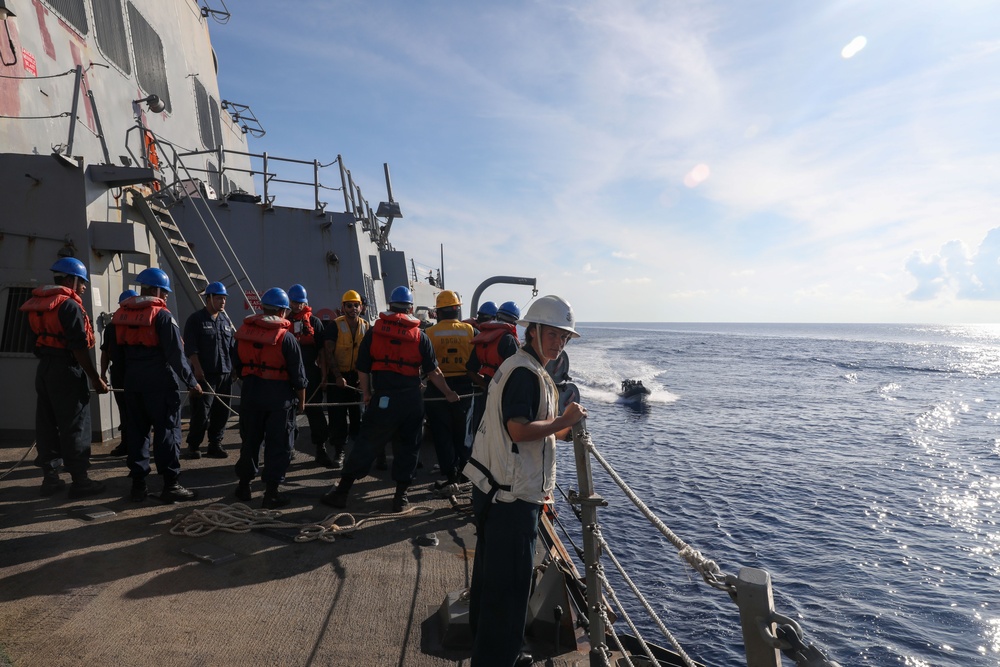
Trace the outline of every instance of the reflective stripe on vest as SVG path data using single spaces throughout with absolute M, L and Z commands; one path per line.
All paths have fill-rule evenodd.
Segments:
M 428 328 L 426 332 L 434 348 L 439 368 L 446 377 L 464 376 L 466 372 L 465 367 L 471 353 L 475 331 L 471 326 L 457 320 L 444 320 Z
M 338 334 L 334 350 L 334 356 L 338 371 L 344 373 L 356 370 L 356 361 L 361 342 L 368 328 L 367 322 L 359 318 L 357 322 L 357 332 L 353 334 L 345 316 L 341 316 L 335 319 L 338 329 Z

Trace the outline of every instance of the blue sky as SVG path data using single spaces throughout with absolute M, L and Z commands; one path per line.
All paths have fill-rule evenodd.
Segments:
M 211 24 L 223 98 L 251 106 L 268 134 L 251 142 L 251 150 L 326 162 L 341 154 L 372 205 L 385 198 L 382 162 L 388 162 L 404 218 L 394 223 L 391 241 L 419 263 L 436 266 L 443 242 L 447 285 L 469 298 L 478 283 L 493 274 L 535 276 L 541 292 L 563 295 L 586 321 L 1000 322 L 1000 10 L 990 0 L 802 2 L 635 1 L 585 0 L 494 3 L 302 0 L 292 3 L 240 0 L 228 25 Z M 526 303 L 529 290 L 494 286 L 485 297 Z M 343 200 L 331 192 L 331 209 Z

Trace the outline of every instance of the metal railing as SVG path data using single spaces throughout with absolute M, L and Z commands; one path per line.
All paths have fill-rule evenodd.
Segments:
M 727 593 L 738 606 L 747 662 L 750 667 L 781 667 L 782 653 L 800 667 L 840 667 L 837 663 L 828 660 L 819 649 L 804 642 L 802 628 L 794 620 L 775 612 L 770 576 L 765 570 L 742 567 L 737 575 L 725 574 L 718 566 L 676 535 L 643 503 L 599 452 L 591 439 L 584 419 L 572 428 L 579 491 L 569 493 L 567 497 L 581 521 L 583 532 L 583 549 L 577 552 L 584 562 L 588 604 L 591 667 L 610 665 L 611 649 L 608 645 L 609 638 L 624 655 L 624 664 L 633 665 L 610 622 L 602 591 L 614 601 L 619 614 L 639 641 L 644 655 L 654 664 L 658 664 L 650 647 L 639 634 L 606 577 L 602 560 L 605 556 L 611 561 L 663 635 L 673 646 L 681 662 L 688 667 L 696 665 L 665 626 L 624 570 L 602 534 L 597 511 L 608 504 L 595 490 L 591 465 L 591 457 L 601 465 L 632 502 L 677 549 L 679 554 L 711 587 Z
M 277 196 L 273 191 L 274 184 L 306 186 L 312 189 L 313 207 L 318 214 L 322 214 L 330 203 L 322 200 L 322 193 L 329 191 L 342 192 L 344 205 L 343 212 L 351 214 L 362 224 L 362 228 L 380 248 L 387 249 L 391 247 L 381 233 L 381 225 L 369 203 L 364 197 L 360 187 L 355 184 L 350 170 L 345 167 L 342 156 L 338 155 L 334 161 L 326 163 L 273 156 L 266 152 L 256 153 L 219 148 L 176 153 L 176 160 L 199 156 L 213 156 L 218 164 L 215 170 L 191 166 L 187 169 L 193 173 L 206 175 L 210 179 L 216 176 L 222 184 L 227 173 L 245 174 L 254 177 L 260 176 L 262 180 L 262 204 L 267 208 L 272 208 Z M 307 166 L 312 168 L 312 180 L 301 180 L 290 178 L 281 178 L 275 168 L 276 164 Z M 340 181 L 340 187 L 325 185 L 322 178 L 323 170 L 336 165 Z M 226 160 L 227 156 L 240 156 L 248 158 L 251 164 L 250 168 L 233 166 Z M 171 164 L 171 169 L 176 172 L 177 164 Z

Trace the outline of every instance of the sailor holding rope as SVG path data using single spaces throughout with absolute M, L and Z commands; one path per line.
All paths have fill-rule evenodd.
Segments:
M 473 483 L 473 508 L 477 522 L 477 541 L 470 594 L 469 620 L 474 637 L 472 667 L 507 667 L 527 661 L 519 658 L 523 637 L 533 570 L 533 556 L 541 505 L 552 503 L 555 483 L 555 439 L 567 436 L 571 426 L 587 416 L 586 408 L 573 401 L 559 417 L 557 390 L 544 365 L 559 356 L 569 339 L 576 338 L 574 313 L 569 303 L 557 296 L 545 296 L 533 303 L 519 323 L 525 327 L 525 345 L 500 365 L 492 380 L 483 417 L 474 441 L 472 457 L 463 472 Z
M 74 481 L 68 494 L 73 498 L 94 495 L 104 491 L 105 485 L 89 478 L 91 429 L 90 393 L 88 383 L 99 393 L 107 393 L 110 389 L 98 373 L 90 356 L 95 340 L 92 325 L 81 298 L 86 292 L 89 281 L 87 269 L 80 260 L 72 257 L 62 257 L 52 265 L 54 285 L 46 285 L 33 290 L 32 297 L 19 308 L 28 314 L 28 321 L 35 339 L 34 354 L 39 360 L 35 378 L 36 398 L 36 438 L 38 454 L 34 464 L 43 469 L 43 480 L 40 490 L 41 496 L 52 496 L 66 486 L 59 475 L 59 468 L 64 464 Z

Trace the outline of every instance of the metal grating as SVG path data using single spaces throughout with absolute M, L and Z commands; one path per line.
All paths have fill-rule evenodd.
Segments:
M 133 3 L 129 1 L 128 6 L 129 21 L 136 65 L 136 74 L 139 85 L 148 94 L 155 94 L 164 102 L 166 111 L 170 112 L 172 108 L 168 85 L 162 40 L 146 19 L 138 12 Z
M 209 96 L 206 88 L 197 78 L 192 77 L 194 84 L 196 103 L 200 134 L 203 146 L 208 149 L 215 149 L 217 146 L 211 120 L 211 107 L 209 101 Z
M 96 38 L 101 51 L 110 61 L 127 74 L 131 74 L 131 68 L 121 0 L 92 0 L 95 20 Z
M 7 296 L 3 322 L 2 334 L 0 334 L 0 353 L 32 353 L 33 347 L 33 340 L 28 319 L 28 314 L 18 309 L 31 297 L 32 287 L 8 287 L 6 290 Z
M 86 35 L 88 32 L 88 26 L 84 4 L 84 0 L 45 0 L 47 4 L 68 23 L 82 34 Z

